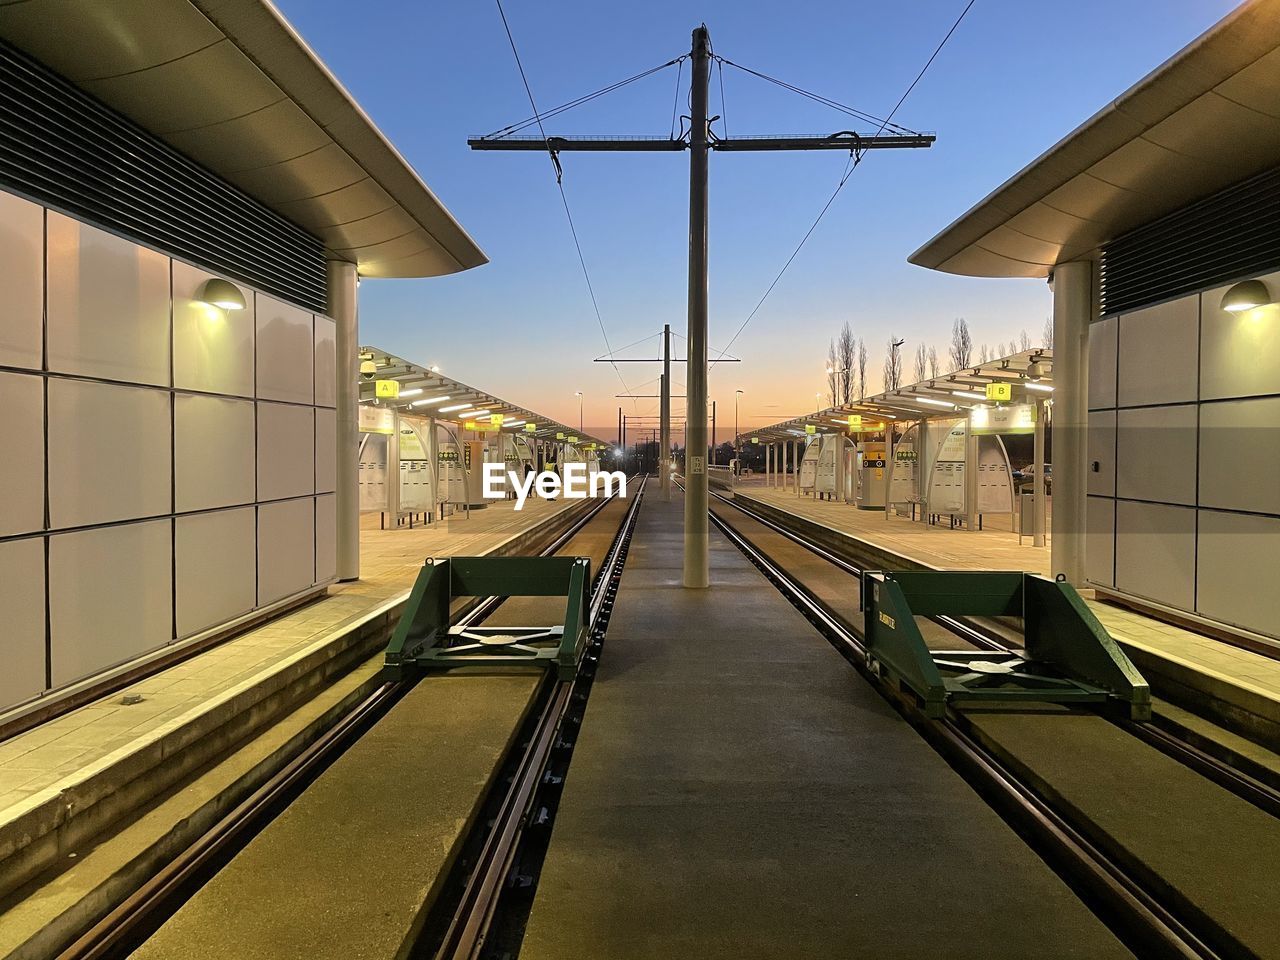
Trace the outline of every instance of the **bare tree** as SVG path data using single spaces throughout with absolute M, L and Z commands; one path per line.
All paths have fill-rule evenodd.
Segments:
M 834 339 L 829 342 L 826 367 L 827 373 L 828 393 L 829 405 L 834 407 L 839 404 L 839 392 L 838 387 L 840 375 L 838 364 L 836 343 Z
M 939 362 L 936 347 L 930 346 L 928 354 L 929 378 L 936 379 L 939 375 Z
M 866 379 L 866 372 L 868 356 L 865 340 L 859 338 L 857 346 L 858 393 L 858 398 L 862 399 L 866 397 L 867 382 Z
M 972 341 L 967 322 L 964 318 L 958 318 L 953 323 L 952 337 L 949 352 L 949 356 L 952 371 L 959 370 L 969 366 L 971 361 L 972 351 Z
M 1018 344 L 1018 351 L 1028 351 L 1032 349 L 1032 340 L 1025 327 L 1021 332 Z
M 914 355 L 914 366 L 913 371 L 914 377 L 914 381 L 918 383 L 926 379 L 928 366 L 928 350 L 924 343 L 920 343 L 917 348 Z
M 901 385 L 902 369 L 902 359 L 900 349 L 903 341 L 895 339 L 891 336 L 887 342 L 886 353 L 883 369 L 883 382 L 885 392 L 895 390 Z
M 857 341 L 852 332 L 850 325 L 847 321 L 843 324 L 836 346 L 837 368 L 842 371 L 841 394 L 841 402 L 848 405 L 854 398 L 854 387 L 852 383 L 857 351 Z
M 1042 348 L 1052 350 L 1054 343 L 1054 328 L 1052 316 L 1047 316 L 1044 322 L 1042 333 Z
M 984 364 L 991 360 L 991 352 L 989 347 L 984 342 L 979 349 L 978 360 L 978 364 Z

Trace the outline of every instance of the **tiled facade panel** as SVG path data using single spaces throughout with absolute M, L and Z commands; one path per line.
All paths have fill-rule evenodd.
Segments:
M 1088 459 L 1087 482 L 1087 493 L 1091 495 L 1115 496 L 1116 471 L 1116 431 L 1117 415 L 1115 410 L 1090 411 L 1088 421 L 1087 454 Z
M 1191 296 L 1123 315 L 1119 318 L 1118 375 L 1118 406 L 1168 404 L 1196 400 L 1199 308 L 1197 296 Z
M 3 667 L 0 671 L 0 706 L 20 702 L 36 696 L 44 690 L 46 677 L 44 537 L 32 537 L 0 542 L 0 608 L 4 613 L 3 636 L 0 647 L 3 651 Z
M 1126 592 L 1185 610 L 1193 609 L 1195 566 L 1195 509 L 1121 500 L 1116 503 L 1115 587 Z
M 1280 564 L 1280 309 L 1276 304 L 1234 314 L 1220 309 L 1227 285 L 1096 323 L 1090 329 L 1090 461 L 1100 461 L 1100 473 L 1090 470 L 1086 564 L 1088 580 L 1256 633 L 1280 638 L 1280 592 L 1275 589 L 1275 573 Z M 1115 422 L 1115 492 L 1108 488 L 1106 452 L 1112 423 Z M 1280 296 L 1279 272 L 1260 277 L 1274 296 Z M 1109 377 L 1119 381 L 1112 394 L 1105 385 Z M 1114 516 L 1114 534 L 1107 535 L 1108 517 Z
M 172 506 L 170 392 L 148 388 L 53 377 L 48 382 L 49 503 L 51 527 L 57 529 L 152 517 L 170 513 Z
M 244 287 L 239 288 L 246 301 L 245 310 L 222 310 L 194 299 L 213 275 L 175 260 L 173 264 L 173 356 L 174 386 L 179 389 L 232 395 L 250 398 L 254 396 L 254 375 L 255 299 L 252 291 Z
M 1199 516 L 1197 599 L 1197 612 L 1213 619 L 1255 631 L 1274 634 L 1280 621 L 1280 591 L 1277 587 L 1277 571 L 1280 567 L 1280 517 L 1266 517 L 1201 510 Z
M 307 588 L 315 582 L 315 510 L 314 497 L 262 504 L 258 508 L 258 604 L 262 605 L 284 598 Z
M 0 633 L 0 710 L 181 640 L 218 628 L 259 607 L 333 580 L 336 567 L 336 436 L 335 323 L 240 285 L 247 308 L 227 311 L 199 301 L 203 286 L 215 275 L 0 191 L 0 369 L 0 485 L 0 609 L 6 618 Z
M 174 440 L 176 509 L 179 513 L 252 503 L 255 499 L 255 404 L 251 401 L 212 396 L 179 394 L 175 396 Z
M 20 198 L 0 192 L 0 292 L 0 307 L 3 311 L 0 327 L 0 365 L 39 370 L 42 364 L 42 343 L 44 263 L 44 211 L 40 206 Z
M 1228 287 L 1221 287 L 1205 292 L 1201 299 L 1202 333 L 1202 352 L 1200 370 L 1201 400 L 1280 394 L 1280 304 L 1241 313 L 1231 313 L 1221 309 L 1221 300 Z M 1280 272 L 1261 277 L 1273 294 L 1280 296 Z
M 168 386 L 170 382 L 169 338 L 170 334 L 170 261 L 166 256 L 51 211 L 47 219 L 48 243 L 47 317 L 48 366 L 51 371 L 142 384 Z
M 265 501 L 309 495 L 315 492 L 314 408 L 287 404 L 259 402 L 258 407 L 257 467 L 258 473 L 258 500 Z
M 1197 408 L 1193 405 L 1120 409 L 1117 416 L 1116 495 L 1123 498 L 1191 505 L 1195 503 L 1196 490 Z
M 44 409 L 43 378 L 34 376 L 0 371 L 0 451 L 5 452 L 0 461 L 0 537 L 28 533 L 42 529 L 44 525 Z
M 173 636 L 171 518 L 53 535 L 50 539 L 49 588 L 50 624 L 50 654 L 53 685 L 60 686 L 168 644 Z
M 1200 409 L 1200 501 L 1200 506 L 1280 515 L 1280 396 L 1203 404 Z
M 247 613 L 254 609 L 256 594 L 256 549 L 255 506 L 182 516 L 175 519 L 176 634 L 179 639 L 191 636 Z
M 257 353 L 257 397 L 264 399 L 309 404 L 314 403 L 314 356 L 316 350 L 312 314 L 259 293 L 256 297 Z

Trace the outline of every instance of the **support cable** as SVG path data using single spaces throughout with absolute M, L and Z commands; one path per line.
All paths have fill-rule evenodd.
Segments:
M 753 309 L 731 338 L 721 356 L 731 348 L 746 327 L 758 312 L 816 229 L 829 209 L 864 157 L 866 152 L 853 150 L 835 190 L 826 202 L 815 219 Z M 878 136 L 892 123 L 892 119 L 933 63 L 973 6 L 976 0 L 968 0 L 967 4 L 916 76 L 885 119 L 874 136 Z M 718 356 L 709 366 L 713 367 L 720 361 Z
M 626 394 L 632 392 L 626 383 L 616 362 L 612 359 L 614 355 L 603 320 L 562 181 L 563 172 L 555 152 L 548 146 L 548 152 L 556 177 L 556 182 L 590 298 L 606 348 L 606 355 Z M 518 70 L 543 140 L 548 142 L 541 118 L 517 49 L 501 0 L 495 0 L 509 41 Z

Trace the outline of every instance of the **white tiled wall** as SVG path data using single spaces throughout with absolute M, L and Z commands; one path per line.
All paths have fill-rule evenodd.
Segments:
M 336 388 L 334 322 L 240 285 L 247 309 L 222 311 L 197 301 L 203 285 L 215 275 L 9 194 L 0 194 L 0 450 L 0 614 L 3 618 L 0 710 L 178 640 L 215 628 L 260 606 L 331 581 L 335 573 Z
M 1090 462 L 1099 461 L 1100 472 L 1089 472 L 1086 568 L 1088 580 L 1262 634 L 1280 637 L 1280 594 L 1273 581 L 1280 564 L 1280 322 L 1280 305 L 1231 314 L 1219 306 L 1228 285 L 1095 323 L 1090 332 Z M 1280 296 L 1279 272 L 1262 277 L 1274 296 Z M 1114 468 L 1114 489 L 1107 475 Z

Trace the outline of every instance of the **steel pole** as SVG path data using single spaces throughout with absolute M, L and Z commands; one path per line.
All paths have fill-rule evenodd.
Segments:
M 1034 430 L 1033 455 L 1034 468 L 1033 485 L 1033 547 L 1045 547 L 1045 522 L 1046 518 L 1045 503 L 1045 406 L 1043 398 L 1036 398 L 1035 403 L 1036 420 Z
M 358 312 L 358 277 L 355 263 L 334 260 L 327 263 L 327 288 L 329 311 L 335 322 L 336 334 L 335 361 L 337 374 L 336 391 L 337 468 L 336 473 L 336 529 L 337 577 L 343 581 L 357 580 L 360 574 L 359 435 L 358 420 L 359 381 Z
M 688 461 L 684 517 L 685 548 L 682 583 L 688 588 L 706 588 L 709 583 L 709 493 L 706 460 L 707 444 L 708 218 L 708 137 L 707 120 L 710 72 L 710 39 L 706 25 L 700 25 L 692 34 L 691 128 L 689 141 L 690 182 L 687 397 L 686 403 L 688 443 L 685 455 Z
M 660 401 L 660 417 L 662 456 L 660 463 L 660 486 L 663 499 L 669 501 L 671 494 L 671 472 L 669 464 L 671 445 L 671 430 L 670 419 L 671 405 L 670 348 L 670 324 L 664 324 L 663 333 L 663 370 L 661 378 Z
M 1088 342 L 1090 320 L 1096 313 L 1096 288 L 1094 282 L 1094 264 L 1088 261 L 1073 261 L 1055 265 L 1052 278 L 1054 341 L 1053 372 L 1055 390 L 1053 400 L 1053 514 L 1051 520 L 1051 571 L 1077 586 L 1083 585 L 1085 564 L 1085 516 L 1086 502 Z

